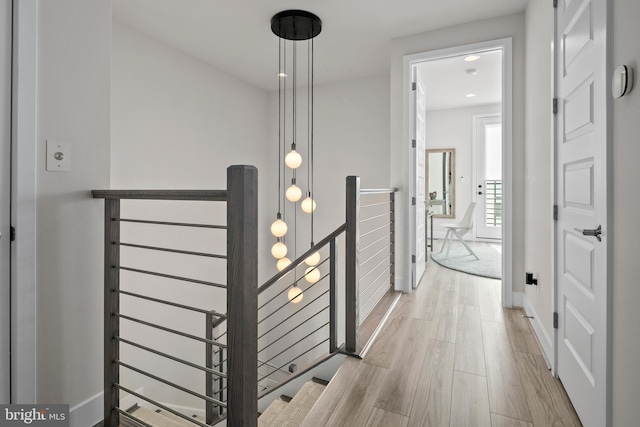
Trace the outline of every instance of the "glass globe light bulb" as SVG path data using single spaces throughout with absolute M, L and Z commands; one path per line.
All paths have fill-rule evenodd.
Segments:
M 305 259 L 305 263 L 310 266 L 314 266 L 318 264 L 320 260 L 320 255 L 318 251 L 315 252 Z
M 316 203 L 311 197 L 307 197 L 302 201 L 301 205 L 301 209 L 306 213 L 310 213 L 316 210 Z
M 281 258 L 277 261 L 277 267 L 278 271 L 281 271 L 291 264 L 291 260 L 289 258 L 285 257 Z
M 277 242 L 272 246 L 271 251 L 272 255 L 277 259 L 280 259 L 286 256 L 287 252 L 287 248 L 285 244 L 282 242 Z
M 309 267 L 305 270 L 305 278 L 309 283 L 313 284 L 319 281 L 320 277 L 320 272 L 318 268 L 313 266 Z
M 289 168 L 294 169 L 299 168 L 302 163 L 302 157 L 297 151 L 292 149 L 286 156 L 285 159 L 285 163 Z
M 271 228 L 271 233 L 276 237 L 280 237 L 284 236 L 287 232 L 288 228 L 286 224 L 283 220 L 279 219 L 278 219 L 272 223 Z
M 303 294 L 301 289 L 297 287 L 294 287 L 289 290 L 288 294 L 288 298 L 290 302 L 296 304 L 302 301 L 303 299 Z
M 296 202 L 300 199 L 302 195 L 302 191 L 301 190 L 297 185 L 293 184 L 286 190 L 286 198 L 291 202 Z

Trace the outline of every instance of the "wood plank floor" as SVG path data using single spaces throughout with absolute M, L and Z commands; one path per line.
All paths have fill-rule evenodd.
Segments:
M 503 309 L 500 304 L 500 281 L 473 276 L 444 268 L 430 260 L 420 286 L 412 294 L 403 295 L 391 316 L 362 361 L 349 358 L 340 369 L 303 425 L 308 427 L 327 426 L 490 426 L 494 427 L 511 426 L 535 427 L 554 426 L 582 426 L 561 384 L 547 369 L 536 339 L 521 309 Z

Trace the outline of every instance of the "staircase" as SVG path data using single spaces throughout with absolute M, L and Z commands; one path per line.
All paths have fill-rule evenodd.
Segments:
M 300 426 L 306 417 L 322 394 L 328 382 L 318 378 L 315 378 L 305 383 L 301 389 L 297 392 L 293 398 L 282 396 L 273 402 L 258 419 L 258 427 L 295 427 Z
M 156 427 L 192 427 L 195 425 L 169 412 L 160 410 L 153 411 L 153 410 L 143 407 L 136 406 L 128 411 L 128 412 L 135 415 L 138 419 L 151 426 Z M 139 427 L 139 424 L 123 419 L 121 422 L 121 427 Z M 204 423 L 204 419 L 194 416 L 194 419 Z
M 395 189 L 361 190 L 358 176 L 347 177 L 347 213 L 345 222 L 262 285 L 257 283 L 257 170 L 253 167 L 239 165 L 227 169 L 227 190 L 93 190 L 92 197 L 105 199 L 104 378 L 104 427 L 171 427 L 191 425 L 206 427 L 222 422 L 231 427 L 299 426 L 308 415 L 326 386 L 320 381 L 311 381 L 295 392 L 313 374 L 312 370 L 331 359 L 356 355 L 361 350 L 359 326 L 395 284 Z M 121 217 L 121 201 L 133 200 L 130 207 L 149 199 L 174 204 L 184 201 L 226 203 L 226 222 L 221 218 L 203 223 L 201 215 L 168 217 L 147 217 L 148 210 L 125 208 Z M 143 379 L 153 388 L 160 382 L 171 394 L 186 393 L 205 402 L 192 407 L 204 407 L 203 420 L 183 415 L 147 395 L 135 391 L 142 388 Z M 181 246 L 183 238 L 193 229 L 223 230 L 227 235 L 203 236 L 197 247 L 209 248 L 205 253 Z M 258 401 L 261 409 L 280 393 L 296 394 L 291 400 L 281 398 L 257 421 Z M 156 333 L 185 341 L 185 347 L 176 352 L 176 345 L 161 345 L 165 340 L 154 339 Z M 122 393 L 139 399 L 140 407 L 127 411 L 120 400 Z M 204 269 L 193 276 L 182 276 L 186 259 Z M 320 260 L 311 268 L 307 266 L 307 258 L 320 254 Z M 204 342 L 205 355 L 187 349 Z M 201 376 L 205 385 L 191 389 L 186 384 L 197 384 L 192 380 Z M 218 262 L 226 259 L 226 270 L 224 264 L 204 267 L 204 261 Z M 179 323 L 172 321 L 178 313 L 186 313 Z M 155 236 L 173 237 L 157 242 Z M 300 293 L 291 300 L 292 289 Z M 148 364 L 150 354 L 158 360 Z M 163 253 L 162 258 L 146 254 Z M 163 287 L 154 285 L 161 279 Z M 170 369 L 172 380 L 165 375 Z
M 324 391 L 329 382 L 315 377 L 305 383 L 293 398 L 283 395 L 276 399 L 258 418 L 258 427 L 299 427 Z M 154 410 L 136 405 L 127 411 L 146 424 L 153 427 L 193 427 L 193 424 L 169 412 L 160 410 Z M 139 427 L 140 424 L 122 418 L 121 427 Z M 197 421 L 204 422 L 204 419 L 194 416 Z

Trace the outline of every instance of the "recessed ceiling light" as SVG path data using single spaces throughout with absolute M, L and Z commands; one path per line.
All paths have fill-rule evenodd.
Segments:
M 472 62 L 477 60 L 480 59 L 480 56 L 476 55 L 470 55 L 466 57 L 465 56 L 464 61 L 468 62 Z
M 476 75 L 478 74 L 478 70 L 476 69 L 467 69 L 466 72 L 468 75 Z
M 474 97 L 477 95 L 474 93 L 469 93 L 465 95 L 465 97 L 470 98 Z
M 284 78 L 288 76 L 287 74 L 283 72 L 280 72 L 276 74 L 278 78 L 279 77 Z

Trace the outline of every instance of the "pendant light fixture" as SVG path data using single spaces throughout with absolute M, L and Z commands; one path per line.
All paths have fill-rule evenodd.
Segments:
M 279 61 L 277 74 L 279 81 L 279 96 L 278 203 L 278 212 L 271 228 L 272 234 L 278 239 L 272 249 L 272 255 L 278 259 L 277 268 L 282 272 L 296 257 L 297 210 L 293 208 L 293 227 L 287 227 L 283 213 L 286 209 L 286 201 L 296 204 L 303 198 L 300 208 L 303 212 L 310 215 L 311 247 L 313 247 L 313 213 L 317 206 L 313 196 L 313 85 L 314 81 L 313 40 L 321 31 L 322 23 L 318 16 L 310 12 L 299 10 L 285 10 L 273 16 L 271 20 L 271 30 L 279 39 Z M 308 283 L 314 283 L 320 279 L 320 272 L 316 266 L 320 261 L 320 254 L 316 251 L 304 261 L 310 267 L 305 270 L 304 276 Z M 299 303 L 303 297 L 303 291 L 294 284 L 287 296 L 292 303 Z M 306 81 L 306 100 L 302 98 L 305 92 L 299 88 L 299 70 L 305 62 L 307 66 Z M 298 108 L 306 102 L 307 123 L 306 139 L 298 126 L 298 119 L 304 116 L 304 108 Z M 284 240 L 287 233 L 292 234 L 293 252 L 287 259 L 287 250 Z M 305 193 L 301 188 L 306 183 L 298 184 L 298 170 L 306 171 L 307 178 Z M 304 57 L 306 49 L 306 61 L 299 61 L 299 56 Z M 298 277 L 295 269 L 294 276 Z

